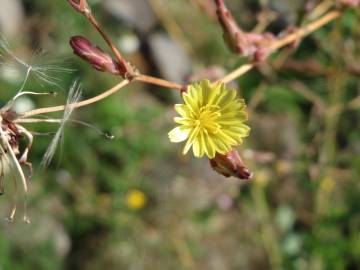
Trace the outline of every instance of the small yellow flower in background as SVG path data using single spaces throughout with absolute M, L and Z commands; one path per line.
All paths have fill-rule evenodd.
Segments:
M 184 156 L 192 146 L 194 157 L 201 157 L 205 155 L 211 159 L 214 158 L 216 153 L 225 154 L 235 146 L 242 144 L 243 138 L 248 136 L 250 129 L 244 122 L 248 119 L 244 100 L 239 98 L 235 89 L 227 89 L 224 83 L 216 83 L 212 84 L 207 79 L 200 82 L 190 85 L 187 92 L 183 94 L 184 104 L 176 104 L 175 109 L 182 117 L 175 117 L 174 121 L 180 125 L 168 133 L 170 141 L 175 143 L 187 140 L 183 152 Z
M 134 210 L 138 210 L 144 208 L 147 202 L 147 198 L 145 194 L 141 191 L 136 189 L 133 189 L 128 192 L 126 196 L 126 203 L 127 207 Z
M 325 176 L 327 177 L 323 178 L 320 184 L 320 188 L 325 192 L 330 193 L 336 188 L 336 183 L 334 179 L 329 176 Z

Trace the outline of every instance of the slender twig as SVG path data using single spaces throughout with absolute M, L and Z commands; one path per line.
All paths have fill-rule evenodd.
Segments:
M 306 36 L 339 17 L 340 17 L 341 13 L 342 12 L 336 11 L 331 11 L 317 20 L 299 29 L 295 32 L 273 43 L 270 47 L 270 49 L 274 51 L 291 43 Z
M 129 84 L 131 82 L 128 80 L 124 80 L 107 91 L 106 91 L 99 95 L 89 99 L 85 100 L 73 104 L 69 104 L 70 108 L 77 108 L 86 106 L 97 102 L 117 92 L 121 89 Z M 179 90 L 184 86 L 174 83 L 161 79 L 149 76 L 143 75 L 139 75 L 135 80 L 169 88 L 173 88 Z M 61 106 L 50 107 L 37 109 L 23 113 L 20 118 L 27 118 L 31 116 L 48 113 L 62 111 L 65 109 L 65 105 L 59 105 Z
M 165 80 L 157 78 L 150 76 L 139 74 L 134 69 L 129 63 L 127 63 L 125 59 L 106 33 L 101 27 L 94 16 L 90 13 L 85 16 L 96 30 L 97 30 L 107 44 L 114 54 L 120 65 L 124 67 L 126 71 L 126 78 L 130 80 L 134 79 L 148 83 L 157 85 L 168 88 L 181 89 L 182 87 L 181 85 Z
M 275 51 L 304 37 L 339 17 L 342 13 L 338 11 L 332 11 L 315 21 L 299 29 L 293 33 L 288 35 L 285 37 L 276 41 L 270 46 L 270 50 L 274 52 Z M 255 63 L 249 63 L 251 64 L 246 64 L 239 67 L 224 77 L 221 81 L 224 83 L 228 83 L 240 76 L 251 70 L 255 65 Z
M 309 20 L 312 20 L 321 16 L 326 13 L 329 9 L 334 6 L 334 1 L 332 0 L 325 0 L 321 2 L 311 11 L 312 12 L 305 17 Z
M 114 44 L 111 39 L 101 27 L 94 16 L 90 13 L 86 13 L 86 17 L 94 28 L 95 28 L 102 37 L 114 54 L 116 58 L 119 62 L 126 70 L 127 74 L 129 80 L 135 79 L 141 81 L 152 84 L 168 88 L 181 89 L 182 85 L 158 78 L 146 75 L 138 74 L 131 65 L 127 63 L 125 59 L 117 48 Z
M 89 105 L 99 101 L 117 92 L 122 88 L 129 84 L 131 82 L 128 80 L 123 80 L 123 81 L 112 88 L 106 91 L 99 95 L 92 98 L 68 105 L 70 109 L 71 108 L 77 108 Z M 20 118 L 27 118 L 31 116 L 49 113 L 54 112 L 62 111 L 65 109 L 65 105 L 59 105 L 61 106 L 50 107 L 37 109 L 23 113 Z
M 221 82 L 226 83 L 228 83 L 239 77 L 244 74 L 251 70 L 255 65 L 254 63 L 249 63 L 241 66 L 225 76 L 222 80 L 221 78 Z
M 159 78 L 154 77 L 146 75 L 140 74 L 135 79 L 135 80 L 159 86 L 172 89 L 181 90 L 183 87 L 184 86 L 173 82 L 172 82 Z
M 120 65 L 123 66 L 126 71 L 127 72 L 129 72 L 133 73 L 134 72 L 132 68 L 125 60 L 125 59 L 120 52 L 113 43 L 110 38 L 101 28 L 99 24 L 93 15 L 91 13 L 86 15 L 86 17 L 92 25 L 99 33 L 107 44 L 114 54 Z M 133 74 L 127 74 L 130 75 L 131 77 L 135 75 Z

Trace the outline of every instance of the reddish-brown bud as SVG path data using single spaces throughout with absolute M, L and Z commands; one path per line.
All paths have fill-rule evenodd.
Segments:
M 224 35 L 224 39 L 230 49 L 236 53 L 243 54 L 243 50 L 242 46 L 238 46 L 243 43 L 242 40 L 242 32 L 235 20 L 225 5 L 224 1 L 222 0 L 215 0 L 216 7 L 217 7 L 216 11 L 218 18 L 219 22 L 221 25 L 223 29 Z
M 70 45 L 73 49 L 74 53 L 92 65 L 96 69 L 103 72 L 107 72 L 118 75 L 120 72 L 118 66 L 116 62 L 110 55 L 105 52 L 100 48 L 94 45 L 89 41 L 85 38 L 81 36 L 75 36 L 70 39 Z
M 226 177 L 234 176 L 235 177 L 246 180 L 250 180 L 252 178 L 253 174 L 246 166 L 242 160 L 239 154 L 236 150 L 233 150 L 224 155 L 218 154 L 216 154 L 215 158 L 211 159 L 210 162 L 211 166 L 214 170 L 220 174 L 224 175 Z

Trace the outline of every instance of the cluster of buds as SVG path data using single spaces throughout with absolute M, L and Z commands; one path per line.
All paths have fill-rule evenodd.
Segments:
M 230 12 L 225 5 L 224 0 L 215 0 L 217 11 L 218 19 L 223 29 L 225 41 L 229 47 L 233 52 L 245 57 L 252 59 L 256 61 L 264 61 L 270 53 L 269 45 L 273 43 L 276 37 L 271 33 L 247 33 L 241 30 L 233 17 Z

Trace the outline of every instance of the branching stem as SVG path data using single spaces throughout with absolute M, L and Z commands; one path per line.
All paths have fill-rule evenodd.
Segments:
M 322 17 L 307 25 L 299 29 L 293 33 L 288 35 L 283 38 L 276 41 L 270 46 L 270 50 L 274 52 L 275 51 L 304 37 L 339 17 L 342 14 L 338 11 L 331 11 Z M 232 81 L 252 69 L 255 65 L 255 63 L 248 63 L 250 64 L 245 64 L 236 69 L 224 77 L 221 81 L 224 83 L 228 83 Z
M 117 92 L 122 88 L 129 84 L 131 82 L 127 80 L 123 80 L 123 81 L 106 91 L 99 95 L 92 98 L 75 103 L 68 105 L 70 109 L 71 108 L 77 108 L 81 107 L 86 106 L 99 101 Z M 54 112 L 62 111 L 64 110 L 66 106 L 65 105 L 61 105 L 59 106 L 49 107 L 36 109 L 34 110 L 23 113 L 20 118 L 27 118 L 31 116 L 49 113 Z
M 338 11 L 330 11 L 322 17 L 290 34 L 283 38 L 276 41 L 270 45 L 270 50 L 273 52 L 291 43 L 304 37 L 339 17 L 342 13 Z M 117 92 L 122 88 L 128 85 L 131 81 L 126 79 L 112 88 L 99 95 L 92 98 L 69 105 L 77 108 L 89 105 L 99 101 Z M 183 86 L 173 82 L 158 78 L 140 74 L 133 78 L 133 80 L 160 86 L 172 89 L 181 90 Z M 224 83 L 228 83 L 244 74 L 253 68 L 256 63 L 248 63 L 239 67 L 224 77 L 220 81 Z M 118 60 L 124 61 L 124 59 L 107 35 L 102 30 L 97 22 L 92 15 L 87 16 L 87 17 L 95 28 L 97 29 L 114 53 Z M 65 110 L 65 105 L 60 106 L 51 107 L 36 109 L 25 113 L 19 118 L 26 118 L 32 116 Z

